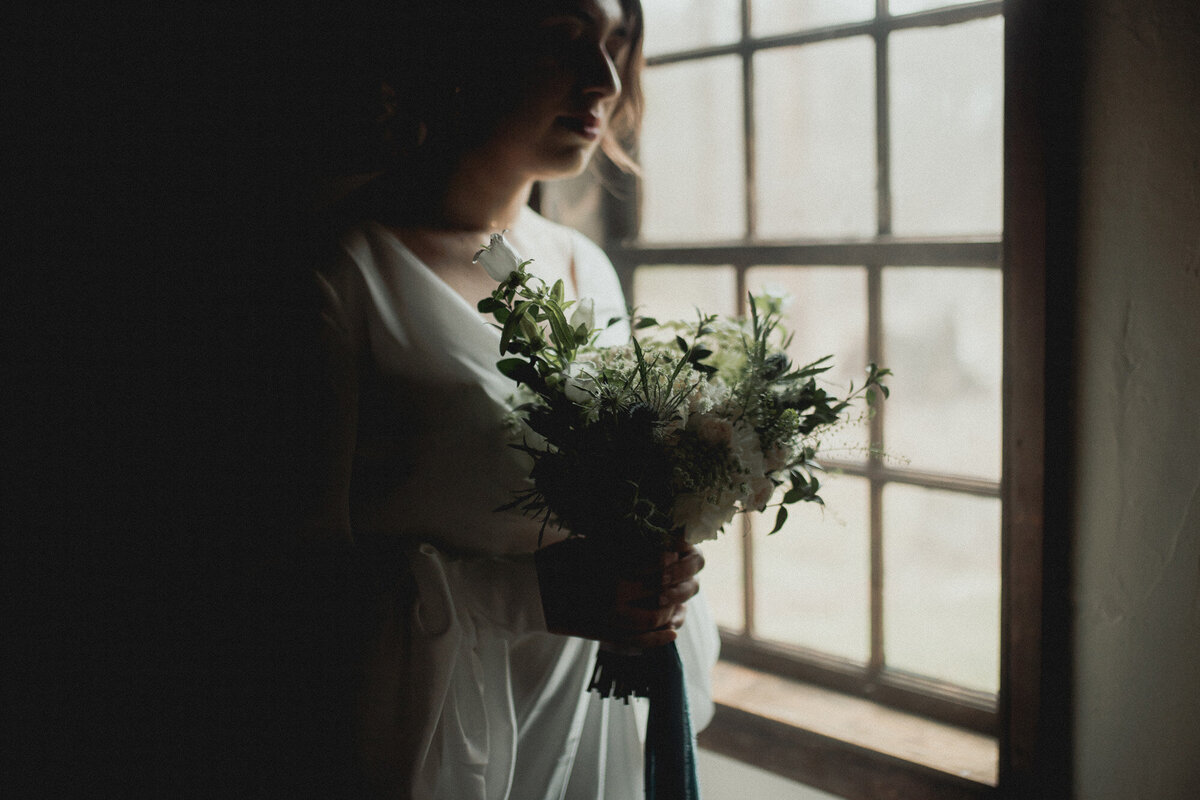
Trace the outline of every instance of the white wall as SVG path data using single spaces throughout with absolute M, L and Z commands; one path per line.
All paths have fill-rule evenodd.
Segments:
M 1075 543 L 1075 764 L 1077 795 L 1081 800 L 1167 800 L 1200 797 L 1200 129 L 1200 4 L 1192 0 L 1102 0 L 1087 4 L 1088 75 L 1083 118 L 1081 247 L 1078 289 L 1076 400 L 1077 404 Z

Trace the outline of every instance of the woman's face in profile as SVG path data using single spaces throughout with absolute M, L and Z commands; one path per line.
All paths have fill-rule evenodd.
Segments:
M 530 17 L 528 32 L 511 45 L 521 63 L 513 78 L 511 111 L 502 114 L 487 149 L 527 177 L 542 179 L 573 176 L 584 169 L 604 136 L 621 90 L 619 74 L 629 55 L 632 29 L 617 0 L 557 0 L 538 5 L 541 11 Z

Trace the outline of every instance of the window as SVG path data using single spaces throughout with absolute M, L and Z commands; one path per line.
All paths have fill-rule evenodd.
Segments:
M 656 0 L 647 3 L 647 117 L 638 152 L 646 177 L 634 203 L 632 184 L 607 174 L 615 195 L 562 192 L 542 198 L 552 214 L 579 225 L 577 210 L 603 209 L 602 237 L 632 301 L 659 318 L 691 317 L 695 307 L 726 315 L 744 310 L 746 292 L 784 291 L 793 298 L 789 322 L 797 360 L 833 354 L 839 367 L 832 380 L 847 384 L 869 360 L 894 369 L 893 395 L 866 427 L 831 447 L 823 463 L 840 473 L 826 484 L 828 509 L 794 509 L 786 530 L 767 538 L 770 521 L 745 518 L 745 529 L 706 546 L 705 585 L 723 628 L 723 669 L 730 682 L 756 686 L 768 706 L 787 692 L 821 716 L 836 716 L 828 697 L 841 697 L 858 727 L 926 720 L 930 752 L 960 749 L 991 765 L 976 771 L 861 741 L 815 727 L 797 714 L 722 706 L 707 744 L 845 797 L 874 797 L 881 780 L 900 796 L 986 796 L 1034 770 L 1032 743 L 1041 730 L 1039 676 L 1062 665 L 1041 662 L 1042 585 L 1043 297 L 1037 138 L 1042 132 L 1027 114 L 1034 81 L 1046 81 L 1033 60 L 1013 61 L 1013 47 L 1046 48 L 1035 4 L 922 0 Z M 868 454 L 868 443 L 882 443 L 885 456 Z M 1014 45 L 1014 17 L 1024 37 Z

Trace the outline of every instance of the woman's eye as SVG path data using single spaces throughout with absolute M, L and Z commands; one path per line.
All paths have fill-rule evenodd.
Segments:
M 630 39 L 628 31 L 621 29 L 616 31 L 606 40 L 605 47 L 610 56 L 615 59 L 624 55 L 630 44 Z
M 586 30 L 586 24 L 581 20 L 572 16 L 551 17 L 540 24 L 540 30 L 547 39 L 559 41 L 574 41 L 582 37 Z

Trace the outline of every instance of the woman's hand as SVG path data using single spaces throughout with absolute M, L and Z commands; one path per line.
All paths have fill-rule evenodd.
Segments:
M 604 567 L 604 555 L 589 540 L 574 538 L 540 549 L 536 555 L 544 613 L 550 632 L 600 640 L 624 647 L 648 648 L 673 642 L 686 617 L 686 604 L 699 590 L 697 575 L 704 565 L 703 555 L 692 545 L 684 545 L 677 551 L 664 553 L 650 566 L 620 574 Z

